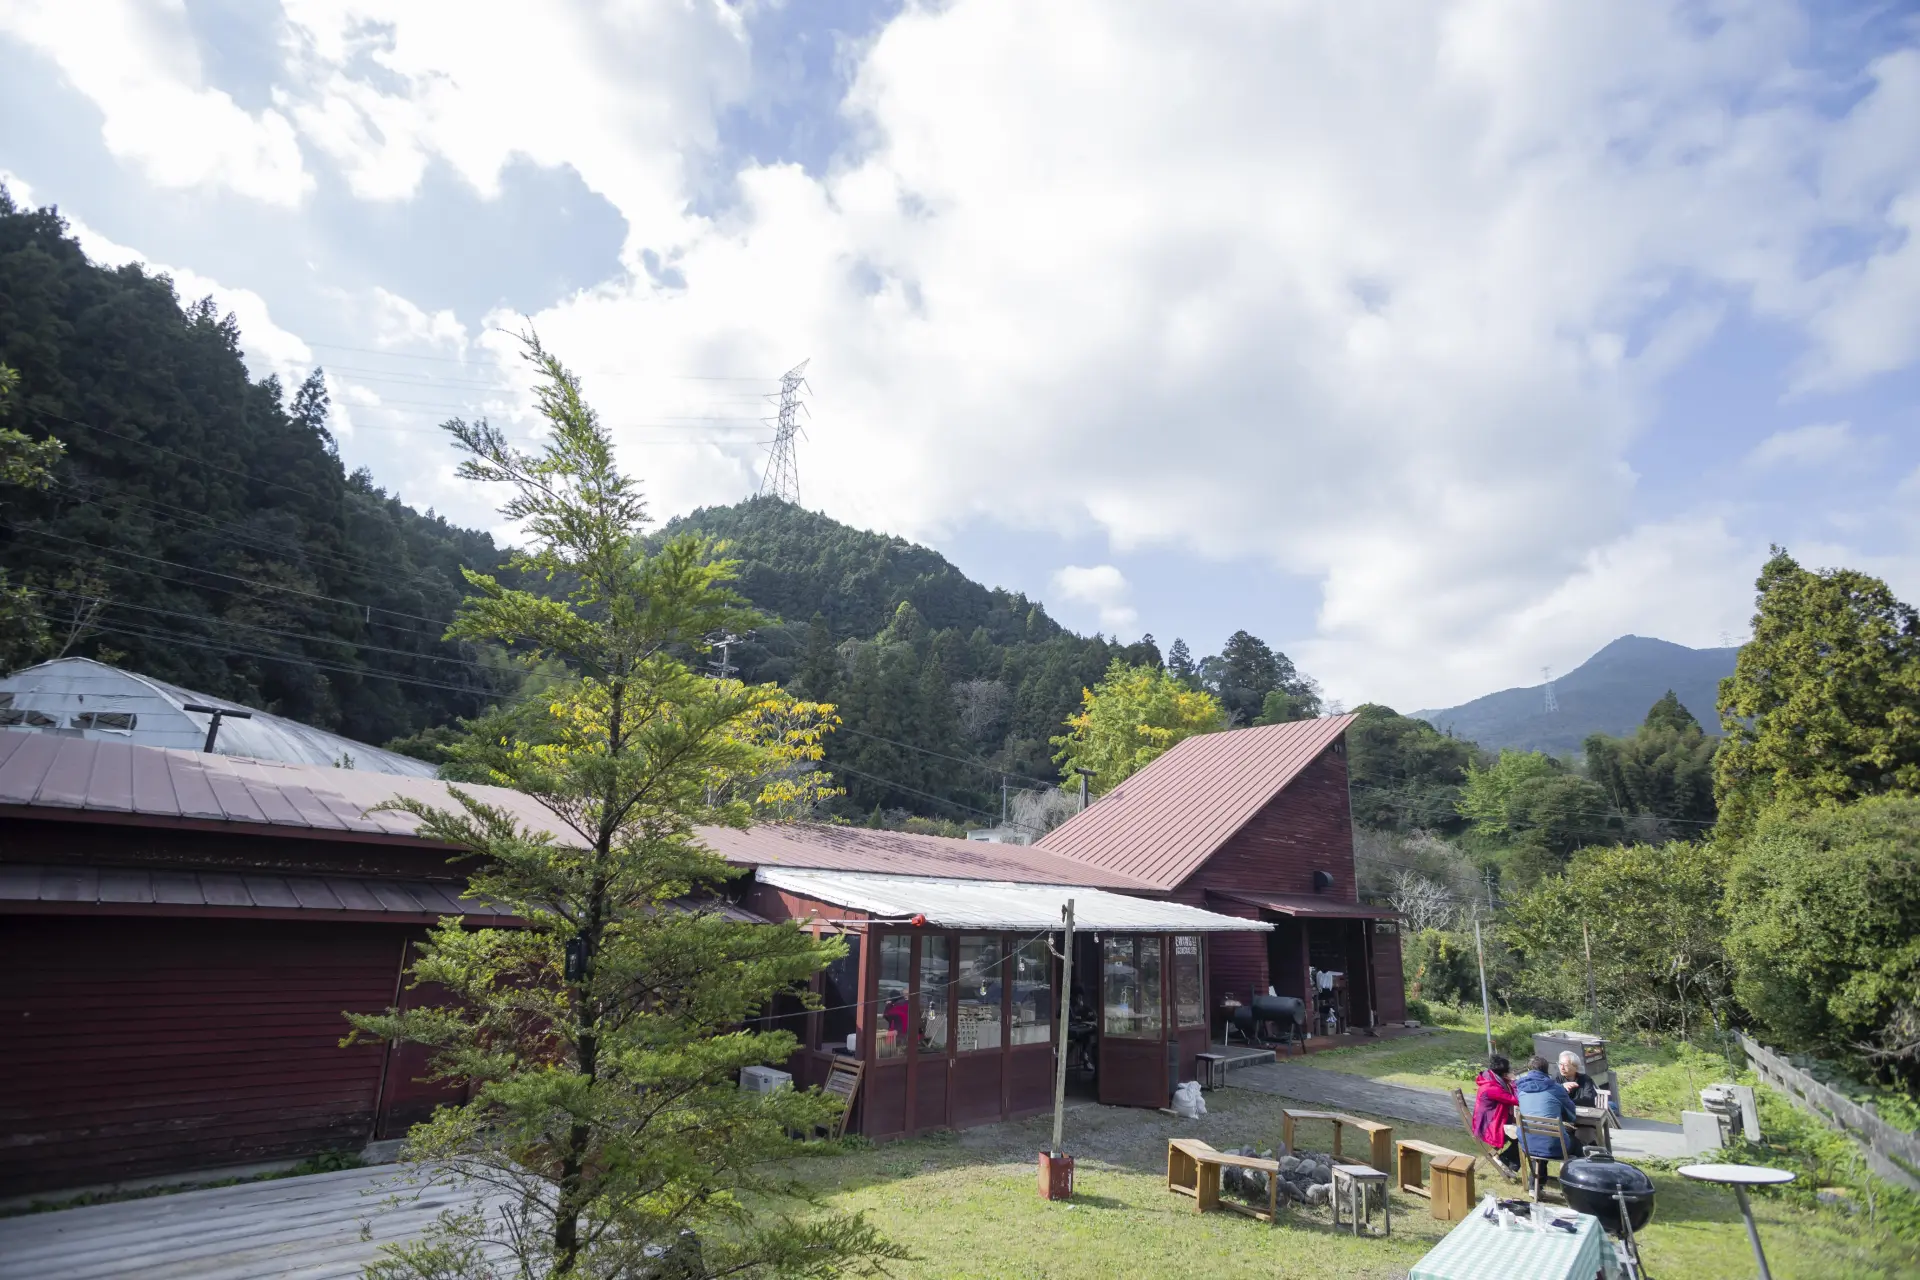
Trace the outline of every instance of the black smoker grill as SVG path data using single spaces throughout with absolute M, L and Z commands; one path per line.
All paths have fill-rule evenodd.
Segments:
M 1266 1046 L 1277 1044 L 1292 1044 L 1305 1028 L 1306 1012 L 1304 1002 L 1298 998 L 1269 995 L 1253 996 L 1251 1003 L 1237 1007 L 1232 1014 L 1232 1025 L 1251 1043 Z

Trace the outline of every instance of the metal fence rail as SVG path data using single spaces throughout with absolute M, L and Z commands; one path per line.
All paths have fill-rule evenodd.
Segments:
M 1847 1133 L 1863 1144 L 1868 1165 L 1882 1179 L 1911 1191 L 1920 1192 L 1920 1180 L 1912 1171 L 1920 1168 L 1920 1138 L 1891 1125 L 1870 1110 L 1825 1085 L 1742 1033 L 1736 1033 L 1750 1065 L 1763 1081 L 1787 1095 L 1802 1108 L 1831 1127 Z

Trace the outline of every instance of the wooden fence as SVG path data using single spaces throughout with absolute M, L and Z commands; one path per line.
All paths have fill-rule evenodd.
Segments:
M 1805 1110 L 1833 1128 L 1843 1131 L 1862 1143 L 1868 1166 L 1885 1181 L 1920 1193 L 1920 1180 L 1912 1171 L 1920 1168 L 1920 1138 L 1889 1124 L 1873 1112 L 1827 1086 L 1741 1033 L 1738 1037 L 1752 1068 L 1763 1081 L 1787 1095 Z

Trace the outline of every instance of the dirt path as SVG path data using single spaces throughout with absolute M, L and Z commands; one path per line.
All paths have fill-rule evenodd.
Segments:
M 1460 1121 L 1451 1097 L 1439 1091 L 1380 1083 L 1360 1076 L 1295 1064 L 1276 1063 L 1240 1068 L 1227 1074 L 1228 1087 L 1280 1095 L 1297 1101 L 1442 1127 L 1456 1127 Z

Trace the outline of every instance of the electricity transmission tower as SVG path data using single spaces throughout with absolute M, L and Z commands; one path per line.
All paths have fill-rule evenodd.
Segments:
M 1543 676 L 1545 712 L 1549 714 L 1557 713 L 1559 709 L 1550 667 L 1541 668 Z
M 795 437 L 804 434 L 797 416 L 806 409 L 799 396 L 807 386 L 803 374 L 810 360 L 804 360 L 783 376 L 777 398 L 776 435 L 770 446 L 770 453 L 758 496 L 774 496 L 798 506 L 800 500 Z

